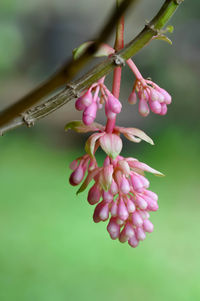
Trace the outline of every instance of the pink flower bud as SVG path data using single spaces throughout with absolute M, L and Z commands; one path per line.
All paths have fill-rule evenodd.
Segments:
M 142 219 L 144 220 L 149 218 L 150 216 L 150 215 L 147 211 L 143 210 L 144 211 L 139 211 L 139 213 Z
M 147 196 L 144 194 L 143 193 L 143 198 L 144 198 L 148 205 L 147 209 L 151 211 L 157 211 L 159 207 L 158 206 L 157 202 L 151 198 Z
M 113 194 L 112 196 L 111 192 L 107 191 L 103 191 L 103 195 L 102 196 L 104 201 L 109 202 L 109 203 L 112 202 L 113 198 Z
M 131 104 L 136 104 L 137 100 L 137 96 L 135 91 L 131 93 L 128 99 L 128 102 Z
M 108 103 L 108 109 L 114 113 L 119 114 L 121 111 L 122 106 L 119 100 L 111 94 L 108 97 L 107 101 Z
M 123 176 L 120 186 L 120 191 L 124 194 L 128 194 L 130 191 L 130 186 L 128 180 L 124 177 Z
M 131 237 L 128 241 L 129 245 L 134 248 L 138 246 L 139 242 L 135 236 L 135 235 Z
M 129 215 L 129 214 L 125 205 L 122 199 L 123 198 L 121 198 L 118 205 L 117 215 L 119 218 L 120 219 L 123 221 L 127 220 L 127 219 Z
M 134 212 L 132 215 L 132 219 L 133 225 L 138 226 L 142 226 L 143 222 L 143 221 L 139 213 L 138 212 Z
M 87 125 L 88 125 L 92 124 L 96 117 L 97 107 L 97 106 L 96 102 L 94 102 L 84 110 L 83 115 L 83 119 L 82 119 L 84 124 Z
M 153 101 L 157 101 L 161 103 L 164 102 L 164 96 L 160 93 L 154 89 L 151 89 L 151 100 Z
M 110 191 L 113 195 L 116 195 L 118 192 L 118 187 L 115 181 L 113 180 L 111 184 Z
M 128 163 L 124 160 L 119 160 L 118 162 L 118 166 L 122 171 L 125 176 L 129 176 L 130 172 L 130 168 Z
M 111 204 L 111 210 L 110 208 L 111 215 L 115 217 L 116 216 L 117 216 L 118 209 L 118 205 L 116 201 L 113 201 Z
M 156 114 L 160 114 L 161 110 L 161 105 L 159 101 L 149 101 L 150 108 L 152 112 Z
M 144 117 L 148 116 L 149 112 L 149 108 L 147 103 L 142 97 L 139 102 L 139 113 Z
M 93 205 L 99 202 L 101 195 L 101 191 L 98 184 L 94 184 L 90 189 L 88 195 L 88 199 L 87 197 L 89 204 Z
M 102 202 L 99 203 L 96 207 L 94 211 L 93 218 L 94 222 L 97 223 L 101 221 L 106 221 L 108 219 L 109 215 L 109 207 L 107 202 L 102 201 Z
M 107 227 L 107 231 L 109 232 L 111 239 L 117 239 L 119 236 L 120 232 L 120 228 L 119 223 L 118 225 L 115 218 L 111 218 L 109 222 Z
M 159 87 L 159 89 L 158 89 L 160 93 L 164 96 L 164 100 L 167 105 L 171 104 L 172 98 L 170 94 L 165 90 Z
M 149 233 L 153 232 L 154 226 L 148 219 L 145 219 L 143 223 L 143 228 L 145 232 L 149 232 Z
M 138 192 L 142 192 L 143 188 L 143 184 L 139 177 L 135 174 L 131 174 L 131 182 L 134 190 Z
M 82 98 L 81 97 L 77 99 L 75 103 L 75 108 L 79 111 L 81 111 L 85 109 L 86 107 L 82 102 Z
M 142 241 L 146 238 L 146 235 L 144 231 L 141 227 L 137 227 L 139 228 L 136 228 L 135 232 L 137 240 Z
M 135 235 L 133 227 L 129 224 L 131 223 L 127 223 L 124 227 L 119 236 L 119 240 L 122 244 L 123 243 L 127 241 L 132 237 Z
M 137 175 L 141 181 L 143 185 L 144 188 L 148 188 L 150 185 L 149 180 L 148 182 L 148 178 L 147 180 L 143 175 L 137 174 Z
M 116 117 L 116 113 L 115 113 L 112 111 L 110 109 L 107 102 L 105 104 L 105 113 L 107 118 L 110 119 L 115 119 Z
M 167 106 L 164 102 L 161 106 L 161 110 L 160 115 L 166 115 L 167 113 L 167 109 L 168 111 Z
M 135 205 L 132 200 L 131 201 L 128 197 L 126 200 L 126 203 L 127 209 L 129 213 L 133 213 L 135 210 Z
M 148 204 L 147 203 L 143 198 L 138 195 L 136 197 L 136 201 L 135 202 L 138 207 L 143 210 L 147 208 Z
M 157 194 L 149 190 L 144 190 L 144 194 L 147 196 L 148 196 L 154 200 L 157 201 L 158 199 L 158 198 Z
M 76 185 L 80 184 L 80 183 L 83 179 L 85 173 L 83 168 L 82 165 L 79 165 L 71 175 L 69 179 L 69 181 L 72 186 L 76 186 Z
M 91 105 L 93 101 L 93 97 L 91 91 L 88 90 L 81 98 L 81 101 L 84 106 L 87 107 Z
M 147 210 L 148 209 L 150 211 L 157 211 L 159 207 L 157 203 L 158 202 L 153 201 L 149 203 L 148 204 Z

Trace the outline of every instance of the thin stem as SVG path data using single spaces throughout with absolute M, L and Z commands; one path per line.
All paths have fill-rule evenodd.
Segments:
M 119 51 L 124 48 L 124 16 L 122 16 L 117 25 L 116 32 L 116 36 L 115 43 L 114 47 L 115 51 Z M 118 100 L 119 98 L 120 92 L 121 78 L 122 68 L 120 67 L 116 67 L 114 70 L 113 78 L 112 93 Z M 114 119 L 110 119 L 108 118 L 106 126 L 106 129 L 105 129 L 107 133 L 112 133 L 114 129 L 115 125 L 116 117 Z M 117 0 L 117 7 L 119 4 L 119 0 Z
M 143 81 L 143 77 L 142 75 L 135 64 L 132 60 L 133 59 L 128 59 L 126 62 L 127 64 L 130 68 L 134 74 L 137 80 L 142 81 Z

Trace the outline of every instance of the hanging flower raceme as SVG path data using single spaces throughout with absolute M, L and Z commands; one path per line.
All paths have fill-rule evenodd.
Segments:
M 93 219 L 95 223 L 108 221 L 107 230 L 112 239 L 118 239 L 122 243 L 127 242 L 131 247 L 135 247 L 146 237 L 146 233 L 151 233 L 153 230 L 153 224 L 149 221 L 150 212 L 158 210 L 158 198 L 156 194 L 149 189 L 150 184 L 145 176 L 145 172 L 149 172 L 162 177 L 161 173 L 134 158 L 125 158 L 120 155 L 123 144 L 120 135 L 122 135 L 129 140 L 137 143 L 143 140 L 153 145 L 152 139 L 139 129 L 119 127 L 115 124 L 117 114 L 121 112 L 122 107 L 121 103 L 115 95 L 119 95 L 121 72 L 114 77 L 113 90 L 112 94 L 104 84 L 105 76 L 85 90 L 82 94 L 76 101 L 75 105 L 76 109 L 83 112 L 82 117 L 82 121 L 72 121 L 66 125 L 66 130 L 72 129 L 80 133 L 92 132 L 85 145 L 86 154 L 73 161 L 70 165 L 72 171 L 69 181 L 72 186 L 81 185 L 76 193 L 81 193 L 91 184 L 87 199 L 90 205 L 95 205 Z M 150 80 L 145 80 L 131 59 L 126 62 L 133 72 L 136 78 L 133 90 L 129 98 L 129 103 L 134 104 L 139 97 L 139 111 L 142 116 L 147 116 L 150 110 L 156 114 L 165 115 L 167 112 L 167 105 L 171 103 L 171 96 L 164 90 Z M 97 111 L 104 107 L 107 122 L 105 126 L 95 122 Z M 105 153 L 106 157 L 102 166 L 98 166 L 95 156 L 96 151 L 100 146 Z M 104 43 L 96 56 L 111 55 L 116 51 Z M 87 42 L 76 49 L 74 53 L 75 58 L 79 56 L 84 49 L 93 42 Z M 120 72 L 120 68 L 116 69 Z
M 122 141 L 120 137 L 120 133 L 132 141 L 137 142 L 144 140 L 153 145 L 153 141 L 142 131 L 134 128 L 129 128 L 115 127 L 113 133 L 107 133 L 104 126 L 94 123 L 89 126 L 80 121 L 75 121 L 70 123 L 66 126 L 66 130 L 71 129 L 83 133 L 91 131 L 96 131 L 88 139 L 85 146 L 87 154 L 77 159 L 71 163 L 70 167 L 73 171 L 70 177 L 70 182 L 73 186 L 78 185 L 83 182 L 77 193 L 84 191 L 93 180 L 93 184 L 88 193 L 88 201 L 90 205 L 96 205 L 93 216 L 94 223 L 102 221 L 108 221 L 107 229 L 112 239 L 118 239 L 122 243 L 127 241 L 131 247 L 136 247 L 140 241 L 144 240 L 147 232 L 153 232 L 153 225 L 149 219 L 149 212 L 158 210 L 158 206 L 157 202 L 158 198 L 156 194 L 149 190 L 149 182 L 144 175 L 144 172 L 150 172 L 156 175 L 163 175 L 155 170 L 133 158 L 123 158 L 120 154 L 122 147 Z M 103 149 L 107 156 L 104 161 L 103 166 L 99 167 L 95 158 L 95 153 L 99 146 Z

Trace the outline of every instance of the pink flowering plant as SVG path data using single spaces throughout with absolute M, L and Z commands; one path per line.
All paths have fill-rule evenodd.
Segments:
M 74 160 L 70 165 L 72 172 L 69 179 L 70 184 L 74 186 L 81 185 L 76 193 L 81 193 L 91 184 L 87 199 L 89 204 L 95 206 L 93 217 L 95 223 L 103 222 L 107 221 L 107 230 L 112 240 L 118 239 L 121 243 L 128 242 L 129 245 L 134 248 L 138 246 L 139 242 L 144 240 L 147 233 L 151 233 L 154 227 L 150 220 L 150 212 L 158 210 L 158 198 L 157 194 L 149 190 L 150 183 L 146 177 L 146 172 L 152 173 L 158 176 L 162 176 L 163 174 L 144 163 L 139 161 L 135 158 L 124 158 L 121 154 L 123 146 L 121 135 L 133 142 L 137 143 L 143 140 L 153 145 L 153 140 L 141 130 L 136 128 L 131 128 L 120 127 L 116 125 L 116 119 L 122 108 L 122 104 L 119 98 L 120 94 L 121 78 L 121 66 L 114 69 L 112 91 L 107 88 L 105 84 L 105 76 L 85 90 L 75 103 L 76 110 L 83 112 L 82 117 L 82 121 L 72 121 L 66 125 L 66 130 L 72 129 L 80 133 L 92 132 L 91 136 L 87 139 L 85 146 L 86 154 Z M 126 63 L 132 71 L 135 77 L 133 88 L 128 99 L 129 104 L 135 104 L 139 102 L 138 106 L 139 112 L 144 117 L 148 115 L 151 111 L 156 114 L 163 115 L 167 114 L 167 107 L 171 102 L 171 96 L 167 91 L 160 87 L 152 81 L 144 79 L 132 59 L 128 59 Z M 114 48 L 104 44 L 100 47 L 99 51 L 100 55 L 112 55 L 124 47 L 124 18 L 122 17 L 118 25 L 116 33 L 116 39 Z M 104 109 L 107 120 L 105 126 L 95 122 L 98 109 Z M 98 165 L 95 155 L 99 147 L 105 152 L 105 159 L 102 167 Z M 93 42 L 89 42 L 74 50 L 74 57 L 78 56 L 82 49 Z
M 80 133 L 93 132 L 85 144 L 85 154 L 73 161 L 70 165 L 72 171 L 69 181 L 72 186 L 81 185 L 76 193 L 81 193 L 90 185 L 87 199 L 90 205 L 95 206 L 93 217 L 95 223 L 107 221 L 107 231 L 112 239 L 117 239 L 122 243 L 127 242 L 131 247 L 135 247 L 146 237 L 146 233 L 152 233 L 153 225 L 150 220 L 150 212 L 158 210 L 158 196 L 149 189 L 150 184 L 146 176 L 148 172 L 158 176 L 163 174 L 135 158 L 124 158 L 121 153 L 123 147 L 122 136 L 134 143 L 144 141 L 153 145 L 152 139 L 141 130 L 133 127 L 126 128 L 116 125 L 117 115 L 122 111 L 122 103 L 120 99 L 121 76 L 122 68 L 126 63 L 134 75 L 133 87 L 128 98 L 128 103 L 135 106 L 138 101 L 138 111 L 144 117 L 148 116 L 150 112 L 161 115 L 166 115 L 171 98 L 169 93 L 151 80 L 144 78 L 131 58 L 136 53 L 153 39 L 159 39 L 171 42 L 163 33 L 172 31 L 172 26 L 168 26 L 165 30 L 162 29 L 183 0 L 166 0 L 157 14 L 134 39 L 124 46 L 124 19 L 123 15 L 127 8 L 138 0 L 116 0 L 117 6 L 110 18 L 103 28 L 95 42 L 91 41 L 84 43 L 73 51 L 73 59 L 63 64 L 59 70 L 45 82 L 13 104 L 1 112 L 0 125 L 0 135 L 22 125 L 33 126 L 35 122 L 53 112 L 72 99 L 76 98 L 75 109 L 82 112 L 82 120 L 69 122 L 66 126 L 66 130 L 72 129 Z M 106 55 L 106 59 L 75 81 L 75 76 L 93 56 L 100 57 Z M 104 43 L 108 36 L 117 22 L 115 45 L 112 47 Z M 104 166 L 99 166 L 95 156 L 99 147 L 105 152 Z M 97 111 L 101 109 L 105 110 L 106 124 L 102 125 L 96 122 Z M 114 69 L 112 91 L 105 85 L 105 76 Z M 49 98 L 43 99 L 52 92 L 56 93 Z M 56 92 L 56 89 L 65 86 L 62 91 Z

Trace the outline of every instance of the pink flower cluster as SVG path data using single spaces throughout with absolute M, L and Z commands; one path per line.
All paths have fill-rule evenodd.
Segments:
M 95 157 L 87 154 L 71 162 L 70 167 L 73 171 L 69 180 L 71 185 L 75 186 L 80 184 L 83 180 L 87 171 L 87 176 L 79 189 L 78 193 L 86 189 L 93 179 L 94 183 L 90 189 L 88 195 L 88 201 L 90 205 L 96 205 L 93 216 L 94 223 L 109 220 L 107 229 L 112 239 L 118 239 L 123 243 L 127 241 L 131 247 L 136 247 L 140 241 L 144 240 L 146 236 L 146 232 L 153 232 L 153 225 L 149 219 L 149 212 L 158 210 L 158 206 L 157 202 L 158 198 L 156 194 L 149 190 L 149 181 L 144 177 L 144 172 L 150 172 L 161 176 L 159 172 L 134 158 L 125 158 L 119 155 L 114 159 L 108 156 L 104 161 L 103 167 L 98 167 Z M 119 136 L 115 134 L 108 134 L 102 132 L 93 135 L 98 135 L 99 142 L 96 138 L 95 143 L 100 144 L 107 153 L 109 148 L 116 149 L 116 143 L 119 144 Z M 90 148 L 95 149 L 90 140 Z M 110 146 L 107 145 L 108 140 L 112 145 Z M 121 145 L 118 151 L 120 153 Z
M 107 88 L 104 84 L 104 78 L 102 78 L 96 83 L 91 86 L 82 96 L 77 99 L 75 105 L 76 109 L 83 112 L 82 118 L 83 122 L 85 125 L 89 125 L 93 123 L 96 117 L 97 111 L 97 110 L 102 108 L 104 103 L 105 103 L 105 113 L 107 117 L 107 118 L 114 119 L 117 113 L 118 115 L 121 111 L 122 106 L 119 100 L 116 98 L 114 96 Z
M 156 175 L 163 176 L 160 172 L 133 158 L 125 158 L 120 155 L 123 145 L 120 135 L 122 134 L 129 140 L 137 143 L 143 140 L 153 145 L 152 139 L 139 129 L 118 127 L 115 123 L 117 114 L 121 112 L 122 106 L 120 102 L 114 95 L 119 95 L 114 88 L 113 95 L 104 84 L 104 77 L 94 84 L 77 99 L 75 105 L 76 109 L 83 112 L 82 121 L 73 121 L 66 125 L 66 130 L 72 129 L 80 133 L 93 132 L 86 142 L 85 146 L 86 154 L 72 162 L 70 166 L 72 172 L 69 181 L 72 186 L 81 185 L 77 193 L 84 191 L 93 180 L 94 182 L 88 193 L 88 202 L 92 205 L 96 205 L 93 216 L 94 223 L 108 220 L 107 229 L 112 239 L 118 239 L 122 243 L 127 242 L 132 247 L 136 247 L 140 241 L 144 240 L 147 232 L 151 233 L 153 230 L 153 225 L 149 219 L 149 212 L 158 210 L 157 195 L 148 189 L 150 184 L 146 177 L 144 176 L 144 172 L 150 172 Z M 129 59 L 127 63 L 136 76 L 136 82 L 132 93 L 129 98 L 129 103 L 135 103 L 137 99 L 136 92 L 139 98 L 139 112 L 144 116 L 149 115 L 149 107 L 154 113 L 162 115 L 166 114 L 167 110 L 167 106 L 171 101 L 171 97 L 165 90 L 148 80 L 144 80 L 134 63 Z M 106 127 L 95 122 L 97 110 L 102 108 L 104 106 L 107 119 Z M 95 156 L 96 151 L 100 146 L 105 153 L 106 157 L 102 167 L 98 166 Z M 119 87 L 119 76 L 114 82 L 114 87 Z
M 108 220 L 109 218 L 107 229 L 112 239 L 119 239 L 119 241 L 123 243 L 127 241 L 131 247 L 136 247 L 140 241 L 144 240 L 146 236 L 145 232 L 153 232 L 153 225 L 149 220 L 149 211 L 156 211 L 158 208 L 157 200 L 158 198 L 156 194 L 148 190 L 149 182 L 142 174 L 144 169 L 149 169 L 148 166 L 134 159 L 130 158 L 125 159 L 119 155 L 114 161 L 107 157 L 104 162 L 104 166 L 100 173 L 95 176 L 95 183 L 88 192 L 88 202 L 92 205 L 97 204 L 94 211 L 93 219 L 95 223 Z M 108 190 L 104 190 L 104 183 L 101 182 L 105 180 L 105 177 L 109 178 L 105 181 L 105 184 L 108 180 L 110 187 Z
M 139 113 L 143 116 L 145 117 L 149 115 L 150 111 L 150 109 L 153 113 L 161 115 L 166 115 L 167 111 L 167 105 L 171 104 L 172 99 L 170 94 L 165 90 L 150 80 L 145 80 L 142 76 L 132 60 L 130 58 L 127 62 L 127 63 L 135 75 L 136 76 L 136 80 L 134 84 L 133 90 L 130 95 L 128 99 L 129 103 L 134 105 L 137 101 L 137 95 L 139 99 Z
M 149 83 L 144 86 L 142 82 L 137 80 L 134 86 L 134 89 L 130 95 L 128 100 L 130 104 L 135 104 L 137 101 L 137 96 L 138 94 L 139 102 L 139 112 L 142 116 L 146 117 L 150 113 L 150 109 L 153 113 L 161 115 L 166 115 L 167 111 L 167 107 L 171 102 L 171 97 L 168 92 L 149 80 L 145 80 L 146 83 Z M 137 90 L 137 94 L 136 96 L 136 92 Z

